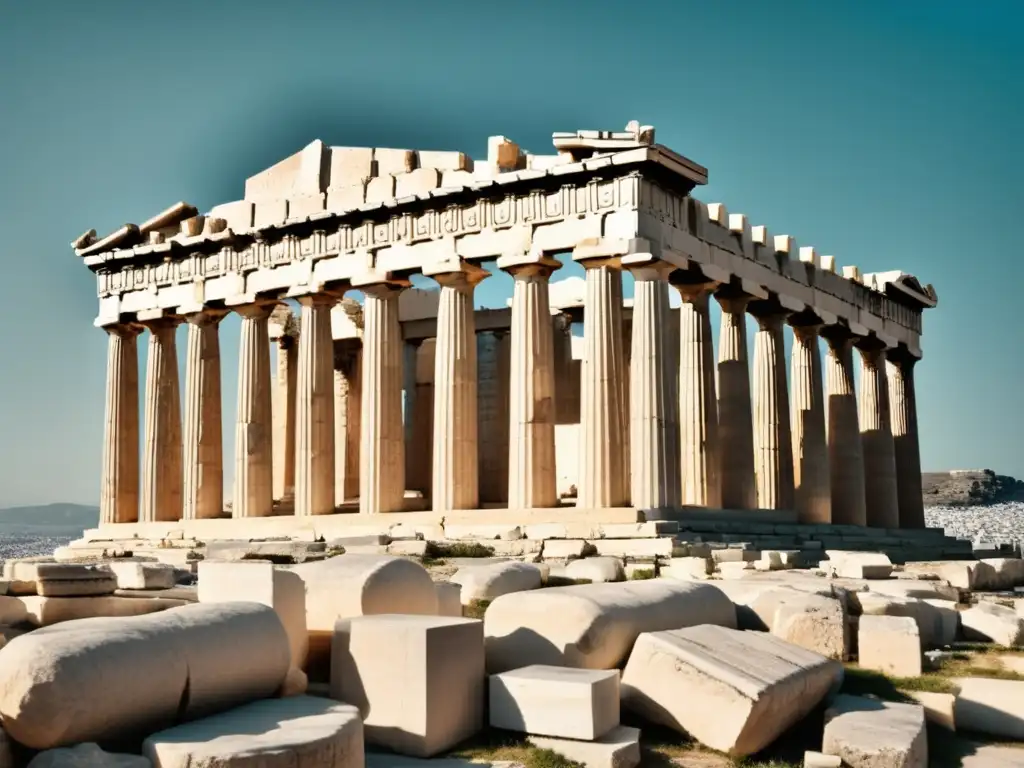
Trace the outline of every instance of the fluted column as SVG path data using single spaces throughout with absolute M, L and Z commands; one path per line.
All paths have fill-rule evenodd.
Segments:
M 295 514 L 299 516 L 329 514 L 335 510 L 334 402 L 333 355 L 330 312 L 337 300 L 336 296 L 324 294 L 309 294 L 298 299 L 301 306 L 296 400 L 296 443 Z
M 783 323 L 787 313 L 777 308 L 751 302 L 751 312 L 758 321 L 758 330 L 755 336 L 754 367 L 753 377 L 755 468 L 758 496 L 758 507 L 764 509 L 793 510 L 793 457 L 783 330 Z
M 751 297 L 724 289 L 715 294 L 722 310 L 719 342 L 718 373 L 718 401 L 721 504 L 724 509 L 750 510 L 757 508 L 757 496 L 754 461 L 753 426 L 746 321 L 746 307 Z
M 647 509 L 677 507 L 681 501 L 681 459 L 678 453 L 678 443 L 673 434 L 679 430 L 678 405 L 675 388 L 675 371 L 671 368 L 675 359 L 670 348 L 669 322 L 671 315 L 667 277 L 671 267 L 660 262 L 631 269 L 635 280 L 632 325 L 629 392 L 630 396 L 630 492 L 632 506 Z
M 361 414 L 361 349 L 336 349 L 334 375 L 335 395 L 335 501 L 337 506 L 356 498 L 359 493 L 359 450 Z
M 555 428 L 554 355 L 548 285 L 551 274 L 561 266 L 559 262 L 545 257 L 500 257 L 497 266 L 513 275 L 514 285 L 511 312 L 509 398 L 508 509 L 552 507 L 557 505 L 555 457 Z
M 899 528 L 918 529 L 925 527 L 921 478 L 921 470 L 914 375 L 914 367 L 918 359 L 902 348 L 890 350 L 887 356 L 887 371 L 891 426 L 894 441 L 899 513 Z
M 164 317 L 142 323 L 149 329 L 149 341 L 144 409 L 146 422 L 144 450 L 140 522 L 165 522 L 178 521 L 182 514 L 182 439 L 178 364 L 176 348 L 176 329 L 181 320 L 176 317 Z
M 405 447 L 402 414 L 403 364 L 403 345 L 398 313 L 398 298 L 403 286 L 384 282 L 365 285 L 362 373 L 362 427 L 360 489 L 360 512 L 364 514 L 399 512 L 404 509 L 405 481 Z
M 718 285 L 714 283 L 677 283 L 682 300 L 680 311 L 679 402 L 680 441 L 682 476 L 682 504 L 720 509 L 721 495 L 717 401 L 715 394 L 714 355 L 709 308 L 709 296 Z
M 626 373 L 623 347 L 621 271 L 617 263 L 596 259 L 582 262 L 586 272 L 586 294 L 584 312 L 584 351 L 581 378 L 580 464 L 577 507 L 582 508 L 624 507 L 630 501 L 626 470 L 628 433 L 623 390 Z
M 205 310 L 185 316 L 188 323 L 185 398 L 183 425 L 183 519 L 203 519 L 220 517 L 224 511 L 223 486 L 223 452 L 219 324 L 226 313 L 222 310 Z
M 108 337 L 108 349 L 104 440 L 100 502 L 100 523 L 135 523 L 139 516 L 139 410 L 137 337 L 142 330 L 140 326 L 122 324 L 104 327 Z
M 869 339 L 858 347 L 861 359 L 861 388 L 859 404 L 859 420 L 864 458 L 867 522 L 869 526 L 884 528 L 897 528 L 899 524 L 898 496 L 894 445 L 890 422 L 889 401 L 884 346 L 879 342 Z
M 829 326 L 821 332 L 829 346 L 825 360 L 828 404 L 827 438 L 830 473 L 831 506 L 833 524 L 866 525 L 865 473 L 854 378 L 852 353 L 854 338 L 841 326 Z
M 268 321 L 274 305 L 270 303 L 257 303 L 234 308 L 242 318 L 239 354 L 238 393 L 235 443 L 235 461 L 233 517 L 237 518 L 269 516 L 273 513 L 273 424 Z
M 426 270 L 441 285 L 437 325 L 435 353 L 433 438 L 432 507 L 435 512 L 460 509 L 475 509 L 479 507 L 477 385 L 477 349 L 473 300 L 475 286 L 489 275 L 484 269 L 462 262 L 457 270 L 441 272 Z
M 808 317 L 797 315 L 790 319 L 794 334 L 791 364 L 792 403 L 791 408 L 791 432 L 793 448 L 794 502 L 799 521 L 809 523 L 831 523 L 831 500 L 828 453 L 825 428 L 824 397 L 819 339 L 821 324 Z
M 275 499 L 289 499 L 294 497 L 296 446 L 296 397 L 298 373 L 297 354 L 298 341 L 294 335 L 282 334 L 276 341 L 276 378 L 274 384 L 273 418 L 274 422 L 274 447 L 273 466 L 274 482 L 273 495 Z
M 482 503 L 492 503 L 507 506 L 509 482 L 509 414 L 510 334 L 505 331 L 478 332 L 478 458 L 479 488 Z

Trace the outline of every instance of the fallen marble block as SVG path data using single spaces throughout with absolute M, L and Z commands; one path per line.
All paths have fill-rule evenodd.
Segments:
M 363 728 L 356 707 L 317 697 L 299 696 L 291 698 L 257 701 L 213 716 L 156 733 L 145 740 L 142 751 L 155 768 L 229 768 L 234 765 L 252 768 L 364 768 Z
M 919 691 L 903 691 L 903 693 L 913 699 L 923 707 L 926 721 L 932 723 L 950 731 L 956 731 L 955 712 L 957 694 Z
M 110 753 L 103 750 L 95 743 L 86 743 L 67 748 L 59 748 L 40 752 L 30 761 L 27 768 L 152 768 L 151 762 L 145 757 L 137 755 Z
M 986 589 L 988 584 L 992 583 L 995 577 L 994 569 L 982 561 L 950 561 L 907 562 L 904 566 L 904 572 L 914 574 L 933 577 L 949 583 L 953 587 L 964 590 L 981 590 Z
M 438 607 L 437 614 L 441 616 L 449 616 L 462 617 L 461 585 L 447 582 L 435 582 L 435 586 L 438 603 Z
M 754 614 L 764 618 L 767 624 L 765 628 L 777 637 L 798 646 L 838 661 L 848 658 L 850 651 L 849 633 L 846 612 L 841 601 L 835 598 L 780 589 L 768 591 L 754 598 L 747 606 Z
M 170 589 L 176 586 L 177 570 L 174 566 L 162 563 L 147 563 L 131 561 L 118 562 L 112 561 L 106 564 L 116 577 L 118 589 L 127 590 L 157 590 Z
M 37 627 L 44 627 L 81 619 L 104 618 L 126 618 L 159 612 L 188 605 L 188 601 L 177 599 L 149 598 L 130 598 L 110 596 L 50 597 L 31 595 L 19 597 L 0 597 L 0 623 L 24 623 Z M 18 617 L 16 621 L 8 621 L 14 617 Z
M 963 633 L 966 639 L 994 643 L 1008 647 L 1024 645 L 1024 620 L 1014 609 L 999 605 L 983 602 L 961 612 L 960 617 Z
M 639 636 L 623 672 L 621 687 L 623 705 L 649 720 L 691 735 L 702 744 L 735 757 L 745 756 L 760 751 L 813 710 L 842 679 L 842 664 L 762 632 L 740 631 L 706 624 L 676 631 L 648 632 Z
M 513 561 L 481 565 L 472 565 L 460 567 L 450 578 L 450 582 L 460 586 L 460 599 L 463 605 L 469 605 L 477 601 L 491 601 L 502 595 L 517 592 L 538 589 L 543 585 L 543 573 L 537 565 Z
M 340 619 L 358 616 L 390 613 L 420 615 L 436 615 L 438 608 L 437 592 L 429 574 L 422 565 L 404 558 L 385 555 L 346 554 L 321 561 L 290 566 L 286 569 L 298 574 L 304 582 L 306 595 L 306 625 L 308 636 L 308 658 L 306 670 L 314 680 L 325 680 L 329 676 L 330 650 L 335 623 Z
M 491 676 L 489 680 L 489 703 L 490 723 L 492 727 L 535 735 L 591 741 L 602 737 L 619 725 L 619 670 L 592 670 L 534 665 Z
M 1024 560 L 1017 558 L 986 558 L 979 561 L 993 570 L 988 575 L 988 583 L 982 588 L 994 591 L 1009 591 L 1018 586 L 1024 585 Z
M 923 648 L 932 648 L 944 645 L 942 641 L 953 642 L 948 639 L 948 611 L 954 608 L 943 610 L 923 600 L 912 598 L 876 594 L 869 592 L 851 594 L 851 600 L 857 611 L 863 615 L 905 617 L 913 619 L 916 623 Z
M 43 561 L 37 558 L 6 561 L 4 565 L 4 577 L 8 582 L 8 595 L 39 595 L 53 597 L 88 596 L 110 595 L 117 587 L 117 582 L 113 573 L 103 565 L 94 565 L 63 563 L 56 563 L 50 559 Z
M 612 669 L 621 665 L 640 633 L 708 624 L 736 627 L 736 610 L 732 603 L 721 591 L 702 583 L 655 579 L 643 581 L 566 586 L 504 595 L 490 604 L 484 618 L 488 672 L 502 672 L 536 664 L 595 669 Z
M 640 765 L 641 755 L 639 741 L 640 733 L 639 729 L 619 725 L 598 740 L 584 741 L 533 735 L 528 736 L 528 741 L 535 747 L 552 751 L 571 761 L 581 764 L 589 768 L 634 768 Z
M 954 708 L 954 717 L 957 728 L 987 734 L 1006 739 L 1024 740 L 1024 681 L 981 678 L 956 678 L 951 681 L 960 688 Z
M 899 677 L 919 677 L 922 672 L 922 654 L 921 639 L 917 623 L 912 617 L 881 615 L 864 615 L 860 617 L 858 628 L 858 664 L 861 668 Z
M 617 582 L 625 581 L 625 573 L 622 560 L 618 558 L 606 556 L 604 557 L 589 557 L 572 561 L 566 565 L 565 574 L 569 579 L 586 580 L 592 583 Z
M 363 720 L 366 742 L 412 757 L 433 757 L 477 733 L 483 727 L 485 688 L 483 625 L 479 620 L 451 617 L 404 615 L 372 615 L 338 621 L 332 644 L 330 697 L 356 706 Z
M 288 634 L 291 651 L 292 665 L 300 669 L 305 666 L 309 641 L 306 625 L 306 596 L 304 583 L 298 574 L 276 567 L 272 564 L 259 562 L 204 562 L 199 562 L 198 573 L 199 578 L 198 597 L 200 603 L 256 602 L 273 608 Z
M 887 579 L 892 575 L 893 565 L 885 553 L 835 550 L 826 550 L 828 560 L 822 562 L 819 566 L 831 574 L 842 578 L 865 579 L 873 580 L 878 579 Z
M 4 728 L 13 739 L 36 750 L 94 741 L 102 743 L 122 737 L 133 737 L 166 727 L 179 720 L 200 717 L 277 693 L 291 665 L 287 635 L 273 609 L 252 603 L 210 605 L 193 604 L 148 616 L 86 619 L 43 628 L 12 640 L 2 651 L 4 664 L 0 664 L 0 716 Z
M 826 711 L 822 752 L 841 757 L 844 766 L 852 768 L 928 768 L 928 746 L 924 710 L 920 705 L 888 702 L 844 694 L 836 697 Z

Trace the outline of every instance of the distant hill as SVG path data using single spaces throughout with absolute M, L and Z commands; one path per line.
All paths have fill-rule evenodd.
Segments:
M 14 527 L 76 529 L 92 528 L 98 526 L 99 514 L 99 507 L 65 503 L 53 503 L 55 504 L 0 509 L 0 527 L 5 528 Z
M 922 490 L 925 505 L 978 506 L 1001 503 L 1024 501 L 1024 482 L 1008 476 L 999 475 L 988 469 L 979 470 L 955 470 L 947 472 L 922 473 Z

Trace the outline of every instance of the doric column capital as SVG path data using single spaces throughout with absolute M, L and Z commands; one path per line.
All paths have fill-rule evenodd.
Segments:
M 713 294 L 724 312 L 730 314 L 738 314 L 745 313 L 749 304 L 753 297 L 745 294 L 736 294 L 724 293 L 720 291 Z
M 823 324 L 818 317 L 811 312 L 805 311 L 788 316 L 787 320 L 793 331 L 795 338 L 802 341 L 811 342 L 818 338 L 823 327 Z
M 175 328 L 183 322 L 184 318 L 179 315 L 166 313 L 162 310 L 146 310 L 138 312 L 137 323 L 154 333 L 164 330 Z
M 450 287 L 462 291 L 472 291 L 481 282 L 490 276 L 489 272 L 474 264 L 460 260 L 453 262 L 448 262 L 427 267 L 423 269 L 423 274 L 433 279 L 444 287 Z
M 409 280 L 393 276 L 387 272 L 374 272 L 355 277 L 351 281 L 352 289 L 357 290 L 380 299 L 388 299 L 396 297 L 411 284 Z
M 838 352 L 850 348 L 861 337 L 853 332 L 846 326 L 839 324 L 827 324 L 822 327 L 820 331 L 820 336 L 826 340 L 830 348 Z
M 102 326 L 103 330 L 110 335 L 125 338 L 130 338 L 138 336 L 144 329 L 143 325 L 136 323 L 119 323 Z
M 230 309 L 245 319 L 260 320 L 269 319 L 274 309 L 279 303 L 274 300 L 264 300 L 232 306 Z
M 527 253 L 516 255 L 508 255 L 500 257 L 497 261 L 498 268 L 510 274 L 516 279 L 536 278 L 547 280 L 554 272 L 562 267 L 561 262 L 546 255 Z
M 340 295 L 335 292 L 316 292 L 294 297 L 297 302 L 303 307 L 314 307 L 319 308 L 328 307 L 332 307 L 340 300 Z
M 919 360 L 920 358 L 911 353 L 905 346 L 900 345 L 886 350 L 886 359 L 891 363 L 903 371 L 911 371 Z
M 630 272 L 636 281 L 667 281 L 671 273 L 676 270 L 676 266 L 656 258 L 651 254 L 629 254 L 621 259 L 621 266 Z
M 205 308 L 195 311 L 191 311 L 183 314 L 185 321 L 190 324 L 202 327 L 219 324 L 221 320 L 229 314 L 229 309 L 218 309 Z

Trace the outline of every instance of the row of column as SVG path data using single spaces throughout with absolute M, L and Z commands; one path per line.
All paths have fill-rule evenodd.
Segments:
M 687 505 L 736 509 L 797 509 L 802 520 L 911 527 L 923 525 L 912 358 L 822 323 L 810 311 L 791 315 L 779 306 L 643 257 L 629 266 L 636 281 L 630 359 L 624 353 L 621 264 L 617 259 L 581 258 L 586 274 L 578 507 L 656 507 Z M 233 308 L 241 317 L 233 516 L 242 517 L 273 515 L 275 498 L 293 486 L 297 515 L 326 514 L 357 490 L 361 513 L 401 511 L 406 487 L 405 434 L 402 417 L 403 349 L 397 298 L 405 284 L 381 280 L 355 286 L 365 294 L 363 346 L 357 369 L 344 372 L 340 383 L 355 406 L 335 416 L 335 370 L 329 313 L 340 295 L 327 293 L 302 296 L 299 339 L 281 339 L 279 363 L 296 386 L 281 388 L 283 401 L 273 409 L 268 328 L 273 302 L 257 302 Z M 101 507 L 103 522 L 162 521 L 223 516 L 219 323 L 227 310 L 205 311 L 110 327 L 105 445 Z M 548 257 L 499 258 L 498 266 L 514 276 L 509 362 L 508 505 L 512 509 L 556 506 L 554 348 L 547 284 L 560 263 Z M 488 273 L 462 262 L 430 273 L 441 286 L 435 358 L 431 495 L 435 510 L 479 507 L 476 333 L 473 308 L 474 288 Z M 145 328 L 150 333 L 145 393 L 146 435 L 139 483 L 137 336 Z M 183 318 L 189 324 L 184 429 L 180 409 L 175 332 Z M 669 274 L 682 299 L 677 349 L 669 332 Z M 711 295 L 723 306 L 717 381 L 709 309 Z M 794 330 L 791 401 L 783 349 L 783 328 L 787 321 Z M 748 373 L 746 313 L 757 319 L 752 392 Z M 855 341 L 862 360 L 862 392 L 858 403 L 851 374 Z M 824 377 L 818 347 L 819 335 L 829 344 Z M 286 425 L 273 440 L 275 412 Z

